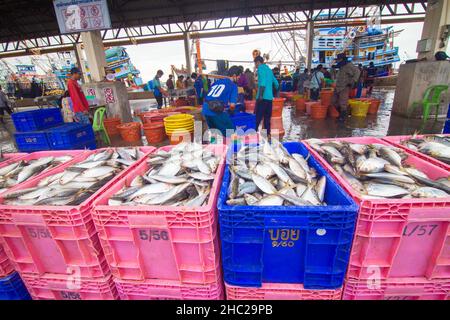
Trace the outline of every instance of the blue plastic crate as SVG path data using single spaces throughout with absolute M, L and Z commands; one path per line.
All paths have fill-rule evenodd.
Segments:
M 46 131 L 35 131 L 33 132 L 15 132 L 15 138 L 17 147 L 20 152 L 29 152 L 42 151 L 51 150 Z
M 254 287 L 261 287 L 262 283 L 302 283 L 306 289 L 335 289 L 342 286 L 347 269 L 358 209 L 356 204 L 319 164 L 314 158 L 310 157 L 308 161 L 309 165 L 317 170 L 319 176 L 326 176 L 327 180 L 325 199 L 327 206 L 305 207 L 295 207 L 291 206 L 271 207 L 230 206 L 226 204 L 230 174 L 228 166 L 225 171 L 218 202 L 220 230 L 224 276 L 224 281 L 231 285 Z M 310 153 L 301 143 L 284 143 L 284 147 L 291 153 L 298 153 L 305 157 Z
M 450 134 L 450 119 L 446 120 L 443 132 L 445 134 Z
M 13 113 L 12 118 L 17 132 L 22 132 L 37 131 L 53 127 L 59 125 L 63 123 L 63 118 L 61 112 L 59 108 L 51 108 L 47 109 L 41 109 L 21 112 Z
M 31 300 L 31 298 L 26 287 L 25 286 L 18 273 L 16 271 L 10 275 L 0 279 L 0 300 Z
M 85 149 L 82 147 L 92 143 L 92 141 L 95 141 L 95 135 L 91 125 L 85 125 L 77 123 L 66 123 L 64 125 L 47 130 L 47 133 L 49 144 L 52 150 L 62 150 Z
M 236 113 L 230 116 L 236 131 L 238 135 L 244 135 L 249 130 L 255 130 L 256 133 L 256 117 L 254 114 L 246 113 L 242 112 L 244 113 Z

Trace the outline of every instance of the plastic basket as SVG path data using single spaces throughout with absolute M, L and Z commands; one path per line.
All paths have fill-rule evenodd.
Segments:
M 136 176 L 145 173 L 149 168 L 148 162 L 143 162 L 105 192 L 94 204 L 94 219 L 105 254 L 113 274 L 117 278 L 123 280 L 142 280 L 147 279 L 176 280 L 182 283 L 207 284 L 215 282 L 217 278 L 217 267 L 219 263 L 219 249 L 217 235 L 216 218 L 217 211 L 216 204 L 223 172 L 226 146 L 222 145 L 209 145 L 208 149 L 221 156 L 222 160 L 217 170 L 210 194 L 209 200 L 206 206 L 196 208 L 163 206 L 108 206 L 108 199 L 118 192 L 124 185 L 128 185 Z M 167 151 L 172 147 L 162 147 Z
M 44 277 L 38 277 L 30 275 L 23 275 L 23 279 L 28 289 L 33 300 L 118 300 L 119 298 L 115 284 L 111 276 L 94 279 L 79 279 L 73 276 L 51 275 Z
M 63 119 L 59 108 L 51 108 L 47 109 L 42 109 L 20 112 L 13 113 L 11 116 L 15 127 L 17 132 L 37 131 L 49 128 L 63 123 Z
M 349 264 L 348 277 L 365 279 L 373 277 L 373 273 L 377 272 L 382 279 L 400 277 L 425 277 L 429 279 L 450 278 L 450 253 L 448 246 L 450 239 L 449 227 L 450 223 L 450 198 L 432 199 L 393 199 L 365 200 L 322 158 L 309 146 L 310 151 L 360 206 L 352 251 Z M 449 172 L 411 154 L 406 161 L 424 172 L 432 179 L 436 179 L 449 176 Z M 374 143 L 389 145 L 389 143 L 376 138 L 343 138 L 339 139 L 323 139 L 328 140 L 346 141 L 363 144 L 370 144 Z
M 406 150 L 410 153 L 419 158 L 423 159 L 428 162 L 439 167 L 448 171 L 450 171 L 450 165 L 447 164 L 437 159 L 423 153 L 416 151 L 412 150 L 401 144 L 403 141 L 407 140 L 412 137 L 410 136 L 387 136 L 389 137 L 384 137 L 383 140 L 388 142 L 396 147 Z M 422 138 L 427 136 L 425 135 L 420 135 L 422 136 L 417 136 L 417 138 Z
M 4 162 L 5 163 L 9 160 L 14 160 L 19 159 L 29 154 L 27 153 L 3 153 L 2 156 L 4 160 L 1 162 L 0 163 L 0 168 Z
M 213 283 L 201 285 L 195 284 L 183 284 L 177 281 L 152 280 L 138 281 L 128 281 L 116 279 L 114 280 L 121 300 L 224 300 L 223 286 L 220 278 Z
M 450 279 L 435 280 L 431 281 L 423 278 L 393 278 L 381 280 L 370 280 L 348 279 L 346 281 L 345 288 L 343 294 L 343 300 L 450 300 Z
M 279 284 L 267 283 L 263 284 L 261 288 L 253 288 L 234 286 L 225 283 L 226 295 L 227 300 L 340 300 L 342 293 L 342 287 L 334 290 L 310 290 L 306 289 L 300 284 Z
M 14 264 L 15 268 L 23 274 L 32 274 L 42 276 L 49 273 L 54 274 L 67 274 L 78 270 L 81 277 L 100 277 L 106 275 L 109 270 L 101 248 L 91 214 L 93 202 L 104 192 L 125 175 L 127 171 L 134 169 L 145 157 L 121 172 L 80 205 L 76 206 L 23 206 L 3 205 L 4 200 L 0 198 L 0 239 L 9 258 Z M 42 178 L 64 171 L 72 163 L 67 163 L 38 177 L 10 189 L 10 192 L 35 186 Z M 76 160 L 81 161 L 94 152 L 85 152 Z M 147 148 L 146 150 L 154 150 L 154 148 Z M 100 149 L 95 152 L 100 152 L 105 149 Z
M 75 123 L 68 123 L 61 126 L 47 130 L 48 141 L 51 149 L 58 150 L 83 149 L 88 146 L 92 148 L 92 141 L 96 142 L 95 141 L 95 135 L 93 129 L 91 125 L 86 125 Z M 93 148 L 95 150 L 95 144 Z
M 327 180 L 325 199 L 327 206 L 307 207 L 268 207 L 230 206 L 226 205 L 227 193 L 230 177 L 229 169 L 226 168 L 218 202 L 224 276 L 224 280 L 231 285 L 260 287 L 265 283 L 302 283 L 306 289 L 334 289 L 342 286 L 347 267 L 355 224 L 357 207 L 351 198 L 332 180 L 328 174 L 311 156 L 308 161 L 309 165 L 316 169 L 320 176 L 326 176 Z M 299 153 L 306 157 L 309 151 L 300 143 L 284 143 L 289 153 Z
M 0 278 L 0 300 L 30 300 L 31 298 L 27 290 L 18 273 L 14 272 L 8 276 Z
M 2 278 L 10 274 L 14 271 L 14 269 L 5 252 L 2 246 L 0 244 L 0 278 Z
M 47 133 L 44 131 L 36 131 L 32 132 L 16 132 L 14 135 L 16 142 L 17 147 L 19 151 L 24 152 L 29 152 L 40 151 L 51 150 L 50 144 L 48 140 Z
M 78 161 L 78 158 L 83 155 L 84 151 L 78 150 L 71 150 L 67 151 L 44 151 L 36 152 L 29 154 L 24 154 L 23 156 L 12 158 L 0 163 L 0 169 L 13 163 L 16 163 L 20 161 L 24 161 L 28 162 L 33 160 L 37 160 L 41 158 L 48 157 L 54 157 L 71 156 L 72 159 L 53 168 L 50 170 L 53 170 L 63 165 L 68 163 L 72 164 Z M 42 171 L 42 172 L 33 177 L 32 180 L 37 178 L 50 171 Z M 7 191 L 1 192 L 3 193 Z
M 255 133 L 256 131 L 256 117 L 254 114 L 246 113 L 237 113 L 235 114 L 230 116 L 232 122 L 238 135 L 244 135 L 249 130 L 254 130 Z

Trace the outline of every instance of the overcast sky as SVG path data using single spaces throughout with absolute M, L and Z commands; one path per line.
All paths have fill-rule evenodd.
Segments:
M 280 47 L 279 43 L 274 34 L 258 34 L 254 35 L 249 35 L 215 38 L 201 39 L 201 57 L 207 59 L 240 60 L 248 61 L 252 59 L 252 51 L 257 48 L 263 53 L 269 53 L 273 57 Z M 144 81 L 152 79 L 158 69 L 162 69 L 165 73 L 163 80 L 165 81 L 171 69 L 172 64 L 179 68 L 185 64 L 184 46 L 183 41 L 173 41 L 171 42 L 147 44 L 134 46 L 127 46 L 127 51 L 137 69 L 141 70 L 141 75 Z M 395 45 L 400 47 L 400 56 L 402 61 L 417 57 L 416 50 L 417 41 L 420 40 L 422 31 L 423 23 L 410 23 L 408 24 L 399 24 L 394 26 L 395 30 L 404 30 L 399 37 L 396 38 Z M 208 71 L 216 70 L 216 63 L 211 61 L 206 61 Z M 244 63 L 240 64 L 248 67 Z

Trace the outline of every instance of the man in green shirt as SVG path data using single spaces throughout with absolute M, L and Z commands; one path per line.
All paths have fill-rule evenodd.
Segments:
M 268 138 L 270 137 L 271 129 L 270 122 L 272 114 L 273 97 L 273 87 L 278 90 L 279 84 L 272 71 L 264 62 L 264 60 L 261 56 L 257 56 L 254 60 L 257 71 L 258 85 L 258 89 L 256 99 L 257 100 L 256 105 L 255 111 L 256 115 L 256 126 L 258 129 L 262 121 L 264 118 L 264 126 L 267 131 Z

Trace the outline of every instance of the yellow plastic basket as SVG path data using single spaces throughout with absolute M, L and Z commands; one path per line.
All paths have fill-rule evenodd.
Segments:
M 367 116 L 370 105 L 370 102 L 359 101 L 355 101 L 357 102 L 350 103 L 351 108 L 351 112 L 352 116 L 357 117 L 365 117 Z

